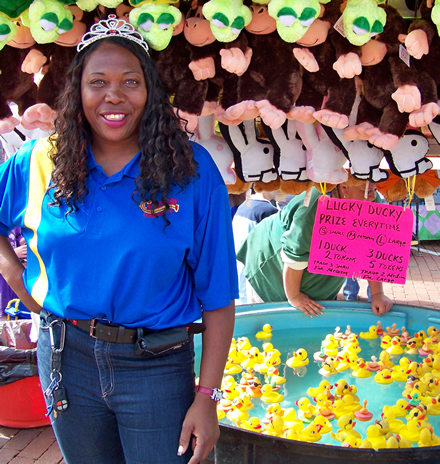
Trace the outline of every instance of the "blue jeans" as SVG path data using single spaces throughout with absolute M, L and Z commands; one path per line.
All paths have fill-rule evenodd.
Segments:
M 182 457 L 177 456 L 179 438 L 184 417 L 194 398 L 194 349 L 192 343 L 170 353 L 145 359 L 134 354 L 134 344 L 104 342 L 90 337 L 88 333 L 66 322 L 66 337 L 61 366 L 62 379 L 60 385 L 65 388 L 69 407 L 65 412 L 51 415 L 52 426 L 65 460 L 69 464 L 120 464 L 187 463 L 193 453 L 189 450 Z M 51 350 L 47 324 L 58 318 L 43 310 L 37 349 L 39 373 L 43 390 L 50 384 L 50 360 Z M 59 348 L 60 328 L 59 324 L 55 328 L 55 347 Z
M 342 288 L 343 293 L 345 301 L 357 301 L 360 288 L 360 286 L 357 280 L 358 279 L 346 278 Z M 367 291 L 368 301 L 371 302 L 371 294 L 369 285 L 368 284 Z

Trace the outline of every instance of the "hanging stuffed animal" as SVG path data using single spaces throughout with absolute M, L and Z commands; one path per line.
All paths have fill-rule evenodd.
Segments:
M 404 20 L 395 8 L 388 5 L 379 5 L 387 13 L 387 21 L 383 32 L 362 46 L 362 55 L 361 59 L 363 67 L 361 78 L 363 82 L 364 95 L 359 105 L 356 124 L 344 130 L 344 137 L 349 140 L 366 139 L 371 143 L 386 150 L 396 146 L 406 129 L 408 122 L 408 114 L 412 111 L 420 108 L 423 100 L 420 90 L 421 83 L 416 70 L 408 66 L 399 56 L 399 35 L 405 33 L 406 27 Z
M 269 141 L 257 137 L 255 121 L 245 121 L 237 126 L 229 126 L 219 123 L 220 130 L 223 136 L 233 153 L 236 175 L 244 182 L 269 182 L 277 179 L 278 176 L 273 164 L 274 155 L 274 151 L 273 147 Z
M 76 3 L 79 8 L 84 11 L 90 12 L 96 9 L 100 5 L 107 8 L 117 8 L 121 4 L 123 0 L 76 0 Z M 67 4 L 71 4 L 75 2 L 71 2 Z M 138 3 L 140 2 L 135 2 Z M 137 5 L 132 5 L 135 6 Z

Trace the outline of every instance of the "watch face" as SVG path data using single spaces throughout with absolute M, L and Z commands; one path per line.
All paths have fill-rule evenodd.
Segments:
M 222 400 L 224 398 L 223 393 L 223 391 L 219 389 L 215 388 L 214 390 L 213 388 L 213 393 L 211 397 L 213 400 L 218 401 Z

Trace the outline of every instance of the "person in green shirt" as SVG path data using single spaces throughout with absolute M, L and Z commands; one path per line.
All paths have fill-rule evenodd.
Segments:
M 252 289 L 263 302 L 275 302 L 286 301 L 310 317 L 321 315 L 324 307 L 315 300 L 334 300 L 345 281 L 344 277 L 310 273 L 307 269 L 314 223 L 320 193 L 313 187 L 308 206 L 304 205 L 306 192 L 295 197 L 278 213 L 263 220 L 253 229 L 237 252 L 237 259 L 244 264 L 246 277 Z M 366 184 L 351 178 L 349 182 L 337 185 L 332 193 L 332 197 L 380 202 L 374 183 L 368 185 L 368 197 L 365 198 Z M 384 295 L 382 282 L 370 281 L 371 305 L 373 312 L 379 316 L 389 311 L 392 306 L 391 300 Z

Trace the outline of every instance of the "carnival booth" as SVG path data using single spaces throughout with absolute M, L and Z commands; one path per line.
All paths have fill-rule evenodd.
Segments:
M 425 203 L 426 213 L 437 214 L 433 196 L 440 184 L 431 156 L 440 139 L 440 111 L 438 91 L 440 83 L 440 0 L 407 1 L 351 0 L 241 0 L 0 0 L 0 136 L 4 145 L 19 146 L 29 133 L 50 134 L 57 111 L 57 98 L 81 37 L 103 18 L 108 35 L 117 34 L 128 20 L 149 44 L 149 55 L 155 62 L 176 113 L 182 118 L 182 129 L 210 152 L 231 194 L 267 190 L 296 195 L 315 187 L 324 195 L 349 178 L 368 192 L 368 183 L 375 182 L 388 203 L 403 202 L 404 207 L 410 206 L 415 195 Z M 236 338 L 225 371 L 225 390 L 230 394 L 217 410 L 223 429 L 218 462 L 288 462 L 272 449 L 283 450 L 285 458 L 302 456 L 300 462 L 324 462 L 372 460 L 437 462 L 440 449 L 439 395 L 440 365 L 437 358 L 437 338 L 440 322 L 434 313 L 423 311 L 424 319 L 416 318 L 414 308 L 397 308 L 385 318 L 382 330 L 364 307 L 344 307 L 337 305 L 318 320 L 304 322 L 290 306 L 245 308 L 237 317 Z M 401 284 L 406 267 L 381 274 L 356 268 L 356 276 Z M 434 446 L 434 452 L 406 450 L 394 460 L 397 450 L 376 453 L 373 449 Z M 332 272 L 322 256 L 316 258 L 315 271 Z M 254 379 L 245 375 L 256 365 L 263 364 Z M 402 243 L 411 242 L 412 221 Z M 239 461 L 232 455 L 237 446 L 244 455 Z M 254 391 L 257 396 L 255 420 L 252 412 Z M 272 326 L 283 333 L 271 338 Z M 381 348 L 380 329 L 388 345 Z M 354 428 L 356 419 L 369 425 Z M 268 345 L 256 342 L 273 341 L 271 354 Z M 356 452 L 348 448 L 371 448 Z M 247 392 L 240 401 L 240 390 Z M 396 237 L 392 245 L 400 246 Z

